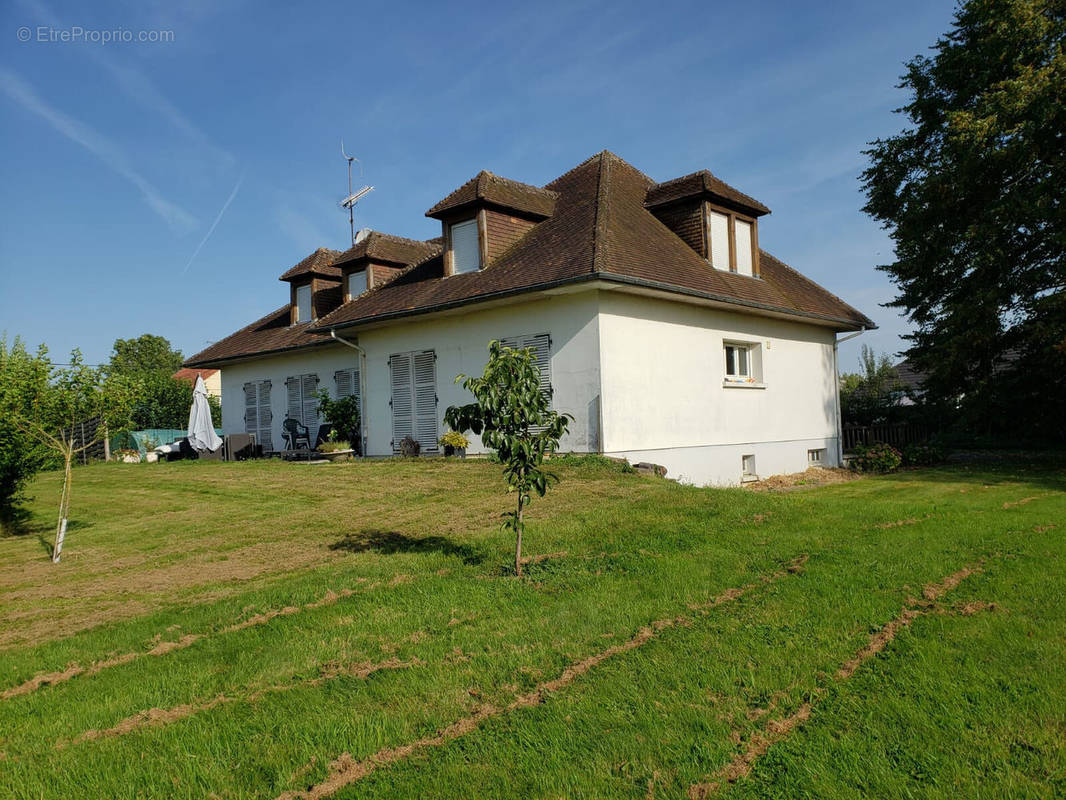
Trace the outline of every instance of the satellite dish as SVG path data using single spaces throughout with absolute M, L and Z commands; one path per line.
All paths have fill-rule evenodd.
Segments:
M 373 229 L 366 227 L 368 228 L 363 228 L 358 231 L 355 236 L 354 243 L 357 244 L 362 241 L 369 236 Z

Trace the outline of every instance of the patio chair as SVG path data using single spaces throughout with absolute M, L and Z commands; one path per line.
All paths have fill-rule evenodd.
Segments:
M 286 449 L 293 450 L 298 449 L 301 443 L 308 449 L 311 449 L 310 438 L 310 433 L 308 427 L 294 419 L 286 418 L 283 423 L 283 438 L 286 443 Z

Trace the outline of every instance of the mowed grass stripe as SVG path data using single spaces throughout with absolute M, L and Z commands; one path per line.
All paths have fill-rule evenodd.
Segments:
M 111 668 L 128 664 L 142 657 L 159 657 L 184 649 L 211 636 L 218 636 L 245 630 L 252 627 L 265 624 L 279 617 L 291 616 L 301 612 L 333 605 L 343 598 L 372 591 L 385 585 L 393 586 L 413 579 L 411 575 L 401 573 L 386 582 L 382 581 L 372 582 L 358 590 L 343 587 L 338 591 L 329 590 L 322 598 L 299 606 L 285 606 L 258 613 L 209 633 L 191 633 L 171 641 L 161 641 L 146 651 L 125 653 L 94 662 L 85 668 L 73 662 L 60 671 L 38 673 L 26 681 L 3 691 L 0 695 L 0 701 L 28 694 L 48 686 L 54 686 L 79 676 L 89 677 Z
M 717 772 L 710 781 L 695 783 L 689 788 L 688 797 L 692 800 L 704 800 L 715 795 L 725 786 L 746 778 L 751 772 L 754 763 L 774 745 L 787 737 L 797 728 L 810 719 L 816 699 L 821 692 L 816 688 L 811 699 L 804 702 L 792 713 L 783 717 L 769 719 L 764 728 L 749 739 L 745 748 Z M 932 613 L 944 613 L 944 609 L 939 603 L 940 599 L 967 578 L 983 570 L 983 561 L 962 568 L 933 584 L 923 587 L 923 602 L 915 601 L 906 607 L 894 618 L 877 631 L 871 634 L 867 643 L 853 658 L 842 664 L 835 674 L 835 680 L 844 681 L 851 677 L 860 667 L 883 651 L 901 631 L 910 626 L 918 617 Z
M 366 777 L 377 769 L 402 760 L 429 748 L 442 746 L 477 729 L 486 720 L 507 713 L 541 704 L 548 696 L 567 687 L 580 677 L 608 659 L 639 648 L 657 636 L 661 631 L 691 622 L 692 616 L 680 615 L 653 621 L 627 640 L 570 665 L 555 679 L 537 685 L 532 691 L 518 696 L 505 706 L 484 705 L 468 716 L 455 721 L 435 734 L 403 745 L 384 748 L 365 759 L 357 760 L 346 752 L 330 763 L 330 774 L 325 780 L 306 790 L 297 790 L 283 793 L 275 800 L 321 800 Z M 805 553 L 793 559 L 785 568 L 763 576 L 757 581 L 726 590 L 710 601 L 700 604 L 689 604 L 692 615 L 704 615 L 724 604 L 737 600 L 760 586 L 801 571 L 808 558 Z

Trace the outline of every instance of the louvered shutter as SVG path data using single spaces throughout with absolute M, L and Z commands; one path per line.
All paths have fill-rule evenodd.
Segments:
M 271 388 L 271 382 L 268 380 L 259 382 L 258 391 L 258 402 L 259 432 L 257 438 L 258 442 L 262 447 L 264 452 L 273 452 L 272 431 Z
M 244 414 L 245 432 L 258 435 L 259 424 L 258 413 L 258 387 L 256 383 L 245 383 L 243 387 L 245 400 L 245 410 Z
M 422 451 L 436 452 L 439 448 L 438 435 L 435 352 L 431 350 L 413 354 L 414 388 L 416 428 L 415 438 L 419 441 Z
M 550 408 L 553 394 L 553 389 L 551 383 L 551 339 L 549 333 L 531 334 L 512 337 L 504 337 L 499 340 L 501 345 L 515 349 L 532 349 L 540 372 L 539 388 L 541 392 L 547 399 Z M 537 426 L 530 429 L 534 432 L 540 432 L 544 427 Z
M 300 378 L 289 376 L 285 382 L 287 395 L 286 418 L 301 421 L 302 411 L 301 384 Z
M 412 361 L 410 353 L 401 353 L 390 356 L 392 398 L 390 402 L 392 408 L 393 434 L 392 447 L 394 452 L 399 452 L 400 442 L 407 436 L 414 438 L 414 401 L 412 387 Z
M 319 380 L 317 374 L 301 375 L 302 393 L 302 412 L 301 421 L 308 427 L 310 436 L 315 437 L 319 423 L 318 410 L 318 401 L 315 395 Z
M 353 394 L 352 387 L 352 380 L 353 370 L 339 370 L 335 372 L 334 377 L 336 388 L 336 397 L 339 399 Z

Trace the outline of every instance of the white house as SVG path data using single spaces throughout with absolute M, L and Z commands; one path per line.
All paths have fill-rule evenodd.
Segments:
M 875 326 L 867 317 L 758 247 L 758 225 L 770 209 L 704 171 L 659 184 L 605 150 L 540 188 L 482 172 L 426 212 L 442 222 L 442 237 L 422 242 L 371 231 L 346 253 L 320 249 L 280 276 L 290 287 L 285 305 L 187 360 L 186 367 L 223 369 L 223 426 L 226 432 L 254 432 L 267 451 L 282 448 L 282 422 L 288 415 L 317 432 L 315 390 L 359 395 L 363 414 L 363 452 L 373 456 L 394 454 L 405 435 L 419 440 L 424 454 L 437 452 L 446 407 L 471 401 L 454 379 L 458 373 L 480 374 L 492 339 L 535 348 L 554 409 L 574 416 L 561 450 L 604 454 L 665 465 L 670 477 L 697 484 L 736 484 L 745 479 L 840 463 L 836 334 Z M 470 452 L 484 451 L 475 437 Z

